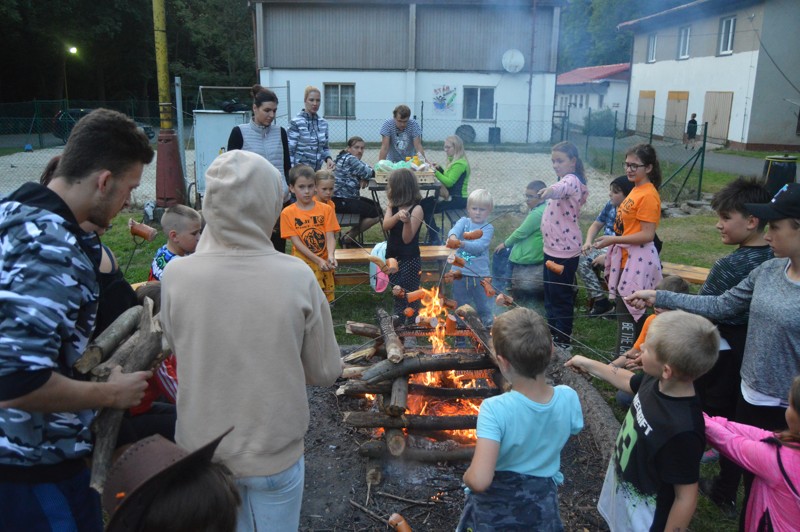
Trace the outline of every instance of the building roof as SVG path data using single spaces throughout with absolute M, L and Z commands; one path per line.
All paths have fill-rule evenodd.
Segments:
M 737 8 L 759 3 L 765 0 L 696 0 L 679 6 L 643 17 L 621 23 L 617 27 L 617 31 L 626 30 L 636 31 L 642 29 L 647 30 L 653 27 L 702 18 L 711 15 L 715 15 L 722 11 L 730 11 Z
M 629 80 L 630 76 L 630 63 L 618 63 L 620 64 L 604 65 L 580 68 L 558 75 L 556 85 L 570 85 L 601 82 L 609 79 L 620 80 Z

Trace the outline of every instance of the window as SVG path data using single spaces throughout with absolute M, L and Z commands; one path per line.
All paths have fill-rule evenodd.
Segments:
M 719 46 L 718 51 L 719 55 L 728 55 L 733 53 L 734 38 L 736 22 L 736 16 L 721 19 L 720 23 Z
M 678 52 L 678 59 L 688 59 L 690 55 L 690 28 L 691 27 L 687 26 L 680 29 L 679 37 Z
M 584 96 L 582 93 L 579 97 L 579 108 L 583 108 L 584 104 Z
M 647 53 L 647 62 L 652 63 L 656 61 L 656 56 L 657 34 L 652 34 L 648 36 Z
M 324 105 L 325 117 L 355 117 L 355 84 L 330 84 L 326 83 L 324 86 Z
M 494 120 L 494 88 L 472 87 L 464 87 L 463 119 L 468 120 Z
M 598 109 L 602 109 L 603 107 L 604 99 L 604 95 L 600 94 L 602 95 L 598 95 Z

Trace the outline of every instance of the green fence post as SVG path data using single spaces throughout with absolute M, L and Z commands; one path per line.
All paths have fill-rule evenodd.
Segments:
M 651 122 L 650 127 L 648 144 L 652 144 L 653 137 L 654 123 L 654 115 L 655 114 L 651 115 Z
M 615 146 L 617 129 L 618 109 L 614 115 L 614 126 L 613 131 L 611 153 L 611 157 L 609 171 L 610 174 L 613 174 L 614 161 L 615 155 Z
M 708 122 L 704 122 L 703 129 L 703 139 L 701 147 L 699 175 L 697 195 L 698 202 L 701 198 L 702 183 L 703 179 L 705 153 L 706 147 Z

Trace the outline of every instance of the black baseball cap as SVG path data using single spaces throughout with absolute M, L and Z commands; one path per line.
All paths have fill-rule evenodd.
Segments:
M 800 183 L 790 183 L 783 186 L 775 195 L 769 203 L 744 203 L 746 211 L 760 220 L 770 221 L 791 218 L 796 219 L 800 219 Z

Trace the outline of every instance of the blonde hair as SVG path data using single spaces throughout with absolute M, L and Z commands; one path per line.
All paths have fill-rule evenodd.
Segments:
M 312 92 L 316 92 L 321 95 L 321 91 L 316 87 L 310 85 L 305 88 L 304 95 L 304 103 L 308 98 L 310 93 Z
M 319 184 L 324 181 L 330 181 L 335 183 L 336 179 L 334 174 L 332 171 L 325 169 L 320 169 L 315 172 L 315 184 Z
M 181 232 L 186 230 L 189 222 L 195 222 L 202 223 L 202 218 L 199 212 L 185 205 L 176 205 L 167 208 L 162 216 L 160 223 L 165 234 L 169 235 L 171 231 Z
M 459 136 L 455 135 L 450 136 L 446 137 L 444 142 L 452 142 L 454 149 L 453 157 L 448 160 L 447 167 L 448 168 L 456 161 L 460 159 L 467 161 L 467 159 L 464 148 L 463 140 Z
M 714 365 L 718 357 L 720 338 L 717 328 L 706 318 L 679 310 L 661 313 L 653 321 L 649 328 L 645 342 L 647 347 L 661 363 L 668 364 L 677 375 L 691 380 L 695 380 L 710 370 Z
M 493 208 L 493 199 L 491 194 L 488 190 L 484 189 L 477 189 L 470 193 L 467 199 L 467 208 L 469 209 L 472 205 L 483 206 L 487 208 L 491 211 Z
M 534 378 L 543 373 L 550 362 L 552 354 L 552 337 L 546 321 L 538 314 L 532 310 L 522 307 L 518 307 L 500 315 L 495 319 L 492 329 L 492 338 L 494 347 L 497 354 L 505 358 L 519 375 L 530 378 Z

